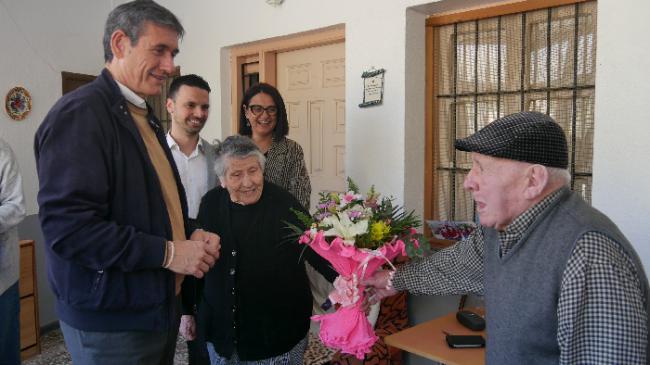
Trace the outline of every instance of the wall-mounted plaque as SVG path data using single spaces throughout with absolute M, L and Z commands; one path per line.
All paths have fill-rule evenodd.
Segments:
M 379 69 L 377 70 L 372 70 L 363 72 L 362 76 L 364 84 L 364 89 L 363 102 L 358 107 L 366 107 L 381 104 L 383 100 L 384 78 L 385 69 Z

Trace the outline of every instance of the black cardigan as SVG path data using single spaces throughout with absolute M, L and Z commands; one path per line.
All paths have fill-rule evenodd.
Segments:
M 250 361 L 273 357 L 287 352 L 306 336 L 309 327 L 312 308 L 312 298 L 304 263 L 304 258 L 331 282 L 337 275 L 327 262 L 306 246 L 286 237 L 293 232 L 287 228 L 287 222 L 301 225 L 290 208 L 305 212 L 300 203 L 288 192 L 276 185 L 265 181 L 262 196 L 258 202 L 250 206 L 252 218 L 248 223 L 248 232 L 242 237 L 234 237 L 231 227 L 231 203 L 227 190 L 220 187 L 211 190 L 203 197 L 197 219 L 203 229 L 217 233 L 221 238 L 221 256 L 215 265 L 206 275 L 200 286 L 192 278 L 183 286 L 186 311 L 196 302 L 200 302 L 197 318 L 199 336 L 214 344 L 216 352 L 229 359 L 235 348 L 240 359 Z M 203 286 L 202 290 L 194 289 Z

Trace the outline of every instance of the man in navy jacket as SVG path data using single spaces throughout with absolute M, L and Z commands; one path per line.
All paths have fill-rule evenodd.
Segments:
M 117 6 L 107 19 L 104 37 L 105 68 L 95 81 L 62 97 L 51 109 L 36 134 L 35 151 L 40 187 L 38 198 L 48 266 L 49 281 L 56 297 L 56 306 L 65 340 L 75 364 L 145 364 L 172 363 L 174 344 L 178 327 L 178 294 L 183 275 L 203 276 L 219 256 L 219 239 L 217 235 L 199 230 L 190 233 L 187 227 L 187 207 L 183 187 L 160 125 L 145 102 L 144 97 L 158 94 L 165 80 L 174 69 L 174 60 L 184 28 L 170 11 L 152 1 L 134 1 Z

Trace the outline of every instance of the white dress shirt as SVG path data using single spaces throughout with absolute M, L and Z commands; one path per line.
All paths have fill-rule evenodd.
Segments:
M 202 139 L 200 137 L 195 148 L 188 157 L 181 151 L 179 146 L 168 132 L 166 138 L 176 164 L 186 194 L 188 206 L 188 216 L 192 219 L 196 219 L 202 197 L 209 190 L 208 181 L 208 171 L 206 158 Z
M 115 81 L 126 100 L 132 104 L 142 109 L 147 109 L 146 102 L 145 100 L 130 89 L 124 85 L 117 81 Z

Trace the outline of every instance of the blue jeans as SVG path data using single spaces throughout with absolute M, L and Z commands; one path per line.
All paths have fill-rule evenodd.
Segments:
M 16 365 L 20 364 L 20 327 L 19 320 L 20 316 L 19 295 L 19 289 L 18 282 L 8 288 L 0 297 L 0 365 Z
M 156 365 L 160 364 L 164 354 L 168 331 L 160 331 L 96 332 L 79 330 L 71 327 L 62 321 L 59 321 L 67 348 L 71 355 L 73 364 L 96 365 Z

